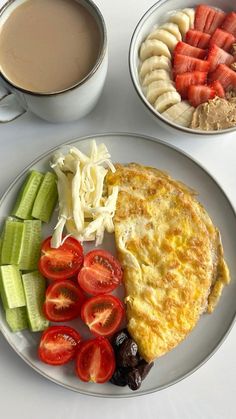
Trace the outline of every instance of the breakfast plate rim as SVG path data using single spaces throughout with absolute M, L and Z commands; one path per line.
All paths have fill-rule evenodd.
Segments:
M 0 196 L 0 207 L 7 196 L 18 181 L 27 171 L 43 159 L 64 146 L 98 138 L 115 137 L 128 137 L 140 139 L 147 141 L 156 143 L 173 150 L 186 158 L 203 171 L 215 184 L 223 195 L 229 205 L 234 216 L 236 219 L 236 212 L 234 206 L 221 185 L 207 169 L 196 159 L 189 154 L 174 145 L 170 144 L 166 141 L 141 133 L 123 132 L 104 132 L 106 133 L 90 134 L 82 137 L 71 139 L 65 142 L 60 143 L 39 156 L 30 162 L 14 179 L 9 185 L 5 192 Z M 168 388 L 190 376 L 208 361 L 216 352 L 224 342 L 232 329 L 236 319 L 236 313 L 235 311 L 229 326 L 222 337 L 217 342 L 213 350 L 199 363 L 186 373 L 179 376 L 171 382 L 156 388 L 140 391 L 137 395 L 134 391 L 129 394 L 117 394 L 111 393 L 101 394 L 89 391 L 78 389 L 53 378 L 49 375 L 41 370 L 25 356 L 21 353 L 10 339 L 7 334 L 3 329 L 0 322 L 0 331 L 8 343 L 17 354 L 33 369 L 43 377 L 60 386 L 80 394 L 96 397 L 105 398 L 124 398 L 137 397 L 157 392 Z

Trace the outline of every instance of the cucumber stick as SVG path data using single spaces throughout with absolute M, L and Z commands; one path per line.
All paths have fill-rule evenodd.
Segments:
M 6 320 L 12 332 L 17 332 L 28 328 L 28 320 L 26 307 L 18 307 L 20 308 L 6 309 Z
M 35 332 L 44 330 L 48 327 L 49 323 L 45 317 L 43 313 L 42 308 L 45 298 L 45 294 L 46 282 L 44 278 L 42 277 L 38 271 L 35 271 L 30 273 L 24 274 L 22 276 L 23 285 L 25 293 L 26 303 L 29 325 L 31 330 Z
M 14 208 L 12 214 L 13 215 L 21 219 L 32 219 L 31 214 L 35 199 L 44 175 L 39 172 L 35 171 L 31 171 L 28 175 L 25 182 L 22 187 L 17 200 Z
M 35 218 L 45 222 L 50 222 L 51 216 L 56 204 L 58 195 L 57 194 L 57 179 L 55 175 L 51 172 L 47 172 L 44 176 L 43 180 L 38 191 L 33 207 L 32 212 L 32 216 Z
M 2 246 L 3 242 L 3 233 L 0 238 L 0 266 L 2 264 L 1 259 Z
M 1 265 L 18 265 L 20 260 L 23 241 L 24 231 L 25 227 L 24 224 L 16 220 L 8 219 L 5 223 L 1 253 Z
M 16 266 L 12 265 L 0 266 L 0 284 L 1 296 L 3 304 L 5 309 L 11 309 L 24 306 L 26 305 L 26 301 L 20 272 Z
M 39 258 L 40 254 L 41 238 L 41 220 L 25 220 L 23 224 L 24 224 L 24 234 L 21 255 L 19 265 L 20 270 L 36 270 L 37 268 Z

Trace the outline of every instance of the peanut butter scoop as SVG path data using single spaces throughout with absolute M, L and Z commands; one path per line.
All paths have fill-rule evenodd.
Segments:
M 213 130 L 220 130 L 236 126 L 236 97 L 229 97 L 229 100 L 222 98 L 217 97 L 209 101 L 198 106 L 194 112 L 192 117 L 191 128 L 208 131 Z

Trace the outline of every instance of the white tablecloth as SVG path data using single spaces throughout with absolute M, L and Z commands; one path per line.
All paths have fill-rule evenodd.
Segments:
M 1 194 L 20 171 L 36 157 L 50 148 L 68 139 L 95 133 L 123 131 L 141 133 L 157 137 L 186 151 L 203 164 L 220 183 L 236 207 L 236 133 L 223 136 L 192 138 L 179 133 L 172 135 L 157 125 L 144 109 L 132 85 L 128 70 L 128 49 L 131 35 L 136 24 L 142 15 L 152 4 L 154 0 L 112 0 L 96 0 L 106 20 L 109 40 L 109 70 L 104 91 L 98 105 L 89 116 L 75 123 L 55 125 L 44 122 L 31 115 L 25 115 L 13 123 L 0 125 L 0 171 L 1 177 L 0 190 Z M 133 418 L 138 419 L 232 419 L 236 417 L 235 405 L 236 389 L 236 328 L 234 327 L 225 342 L 214 356 L 202 367 L 190 377 L 166 390 L 155 394 L 137 398 L 120 400 L 91 398 L 68 391 L 44 379 L 23 362 L 14 352 L 0 334 L 0 418 L 5 419 L 19 418 L 30 419 L 76 419 L 80 418 L 113 419 Z M 0 0 L 0 5 L 4 3 Z

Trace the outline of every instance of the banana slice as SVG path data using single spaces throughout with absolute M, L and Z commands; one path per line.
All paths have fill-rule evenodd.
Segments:
M 183 112 L 184 112 L 192 106 L 186 101 L 181 101 L 181 102 L 176 104 L 172 106 L 164 112 L 163 113 L 162 115 L 173 121 L 180 117 Z
M 181 102 L 181 96 L 176 92 L 167 92 L 158 97 L 154 105 L 155 109 L 159 112 L 161 113 L 168 109 L 171 106 L 177 103 Z
M 171 81 L 171 73 L 163 69 L 157 69 L 159 70 L 154 70 L 147 74 L 146 75 L 142 83 L 144 87 L 145 87 L 152 83 L 152 82 L 161 80 L 166 81 Z
M 164 29 L 169 32 L 173 35 L 175 36 L 178 41 L 182 41 L 182 36 L 178 26 L 176 23 L 168 22 L 159 27 L 159 29 Z
M 149 103 L 154 104 L 159 96 L 160 96 L 167 92 L 176 92 L 176 90 L 172 81 L 166 81 L 158 80 L 160 81 L 155 81 L 152 83 L 148 85 L 147 94 L 146 96 Z
M 187 101 L 180 101 L 182 102 L 176 104 L 172 106 L 164 112 L 161 114 L 165 117 L 173 122 L 177 123 L 180 125 L 184 126 L 189 127 L 191 122 L 194 109 Z
M 170 16 L 169 21 L 177 24 L 182 35 L 183 38 L 188 30 L 189 30 L 190 26 L 190 20 L 188 15 L 186 14 L 180 11 Z
M 149 73 L 154 70 L 159 69 L 163 69 L 169 72 L 171 72 L 172 67 L 170 59 L 165 56 L 161 55 L 163 56 L 154 56 L 147 59 L 142 63 L 140 70 L 140 77 L 143 78 Z
M 166 44 L 170 51 L 172 52 L 174 49 L 177 43 L 178 42 L 176 37 L 165 29 L 158 28 L 158 29 L 149 34 L 148 39 L 156 39 L 161 41 L 165 44 Z
M 190 28 L 193 28 L 194 27 L 195 13 L 195 9 L 191 8 L 186 8 L 181 11 L 188 16 L 190 21 Z
M 182 126 L 186 127 L 190 127 L 190 126 L 195 108 L 193 107 L 191 107 L 185 111 L 180 117 L 175 120 L 175 124 L 176 123 Z
M 171 55 L 169 50 L 166 44 L 163 42 L 159 40 L 155 39 L 151 39 L 143 42 L 141 46 L 140 53 L 140 59 L 143 61 L 150 57 L 155 56 L 161 56 L 163 55 L 170 59 L 171 59 Z

